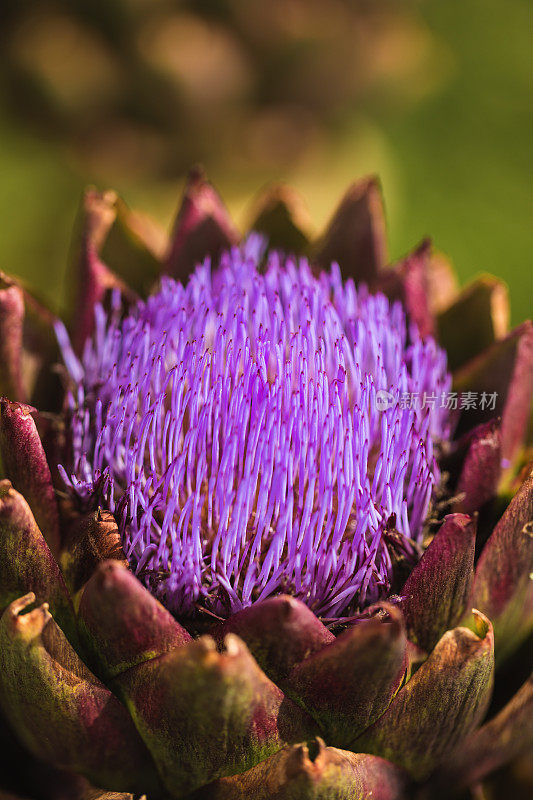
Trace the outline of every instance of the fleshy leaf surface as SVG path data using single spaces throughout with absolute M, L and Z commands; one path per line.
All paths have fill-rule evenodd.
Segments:
M 502 474 L 501 459 L 501 429 L 499 421 L 493 420 L 473 430 L 469 437 L 468 448 L 461 469 L 455 493 L 464 496 L 457 506 L 457 510 L 469 514 L 480 510 L 484 504 L 496 496 L 500 479 Z
M 319 738 L 308 745 L 302 744 L 286 747 L 243 774 L 221 779 L 194 794 L 194 800 L 287 800 L 407 800 L 408 776 L 400 768 L 378 757 L 366 754 L 359 754 L 326 746 Z
M 518 490 L 488 539 L 477 564 L 474 583 L 473 604 L 493 620 L 498 659 L 504 657 L 527 635 L 533 624 L 533 477 L 529 477 Z
M 429 786 L 431 797 L 449 796 L 446 791 L 451 782 L 457 789 L 457 793 L 468 786 L 478 784 L 489 774 L 522 755 L 527 755 L 533 752 L 533 673 L 513 697 L 498 714 L 476 731 L 466 740 L 450 762 L 444 765 Z
M 94 316 L 95 306 L 103 301 L 108 291 L 118 289 L 124 297 L 131 301 L 135 300 L 135 293 L 111 270 L 104 264 L 99 255 L 108 234 L 116 219 L 116 193 L 111 191 L 101 193 L 93 189 L 88 189 L 84 194 L 71 249 L 72 272 L 75 277 L 72 288 L 72 305 L 73 311 L 71 319 L 72 341 L 75 351 L 81 353 L 86 340 L 94 330 Z
M 25 499 L 15 491 L 8 480 L 2 480 L 0 484 L 0 610 L 4 609 L 12 601 L 29 591 L 34 592 L 39 603 L 48 602 L 54 615 L 69 635 L 73 632 L 74 624 L 73 611 L 67 590 L 60 569 L 45 540 Z
M 476 612 L 477 634 L 466 628 L 459 627 L 445 633 L 429 657 L 398 693 L 383 716 L 354 743 L 354 748 L 373 753 L 402 766 L 417 780 L 425 779 L 442 760 L 458 748 L 482 718 L 487 708 L 492 688 L 494 661 L 494 645 L 492 627 L 484 616 Z
M 381 615 L 363 620 L 338 636 L 335 641 L 294 667 L 288 682 L 289 691 L 319 723 L 332 744 L 353 749 L 352 744 L 359 734 L 383 714 L 401 684 L 407 667 L 406 636 L 401 612 L 395 607 L 384 603 L 380 605 Z
M 78 611 L 78 621 L 83 638 L 98 664 L 104 678 L 109 681 L 121 672 L 142 662 L 159 656 L 191 641 L 191 636 L 147 590 L 128 569 L 116 560 L 102 562 L 84 588 Z
M 179 796 L 193 790 L 217 778 L 247 770 L 288 743 L 299 741 L 314 733 L 312 722 L 300 708 L 290 701 L 262 672 L 244 644 L 237 636 L 230 634 L 226 637 L 224 649 L 219 653 L 212 638 L 206 636 L 142 664 L 118 676 L 114 683 L 124 700 L 143 738 L 151 752 L 167 790 Z
M 36 522 L 51 550 L 56 558 L 59 552 L 60 535 L 58 506 L 47 459 L 35 422 L 34 415 L 35 411 L 32 407 L 0 398 L 0 450 L 5 472 L 15 489 L 23 495 L 32 510 Z
M 288 595 L 279 595 L 261 602 L 256 603 L 234 614 L 225 622 L 213 628 L 211 635 L 220 644 L 227 633 L 235 633 L 243 640 L 260 666 L 273 681 L 282 685 L 295 665 L 335 641 L 335 636 L 322 623 L 304 603 Z
M 401 592 L 402 598 L 401 605 L 405 618 L 409 639 L 429 653 L 442 635 L 460 620 L 469 602 L 472 588 L 476 530 L 476 521 L 466 514 L 451 514 L 446 517 L 442 525 L 408 578 Z
M 54 765 L 80 773 L 96 785 L 118 790 L 139 792 L 157 790 L 158 782 L 151 759 L 125 709 L 109 690 L 93 676 L 81 661 L 51 617 L 46 603 L 28 612 L 36 597 L 30 593 L 9 605 L 0 620 L 0 707 L 22 743 L 37 757 Z
M 435 334 L 435 323 L 430 296 L 430 285 L 431 243 L 429 239 L 425 239 L 415 250 L 390 268 L 383 271 L 376 287 L 382 291 L 392 300 L 399 300 L 407 311 L 411 320 L 416 324 L 422 337 Z
M 25 310 L 24 297 L 22 289 L 0 272 L 0 394 L 5 395 L 12 400 L 24 401 L 26 397 L 22 379 L 22 360 L 21 362 Z
M 470 391 L 476 393 L 479 401 L 475 407 L 464 411 L 459 422 L 458 429 L 459 435 L 496 417 L 501 417 L 502 461 L 504 468 L 512 463 L 524 441 L 530 414 L 533 395 L 533 322 L 527 321 L 512 331 L 508 336 L 498 341 L 455 373 L 454 378 L 454 389 L 459 393 Z M 484 403 L 480 401 L 484 395 Z

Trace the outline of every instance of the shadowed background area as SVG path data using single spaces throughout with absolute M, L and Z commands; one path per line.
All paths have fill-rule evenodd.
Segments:
M 531 314 L 533 271 L 530 266 L 533 169 L 531 155 L 533 67 L 530 44 L 533 8 L 529 0 L 395 0 L 189 0 L 7 0 L 0 35 L 2 62 L 0 73 L 0 269 L 26 277 L 56 308 L 60 307 L 70 232 L 82 188 L 88 183 L 116 188 L 130 204 L 151 213 L 158 222 L 168 227 L 188 165 L 201 160 L 242 227 L 247 224 L 249 199 L 268 181 L 281 180 L 294 184 L 307 201 L 310 231 L 322 227 L 350 180 L 373 171 L 381 175 L 388 216 L 391 258 L 400 256 L 427 235 L 452 258 L 463 282 L 484 270 L 502 275 L 510 285 L 514 323 Z

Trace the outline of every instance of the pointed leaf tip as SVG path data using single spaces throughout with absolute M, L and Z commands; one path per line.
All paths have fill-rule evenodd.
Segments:
M 58 619 L 70 634 L 74 629 L 73 611 L 64 581 L 56 561 L 38 527 L 29 506 L 21 494 L 15 491 L 8 480 L 2 480 L 0 484 L 0 610 L 27 591 L 33 591 L 40 603 L 47 602 Z
M 162 270 L 164 258 L 168 248 L 168 237 L 151 219 L 136 211 L 131 210 L 121 198 L 117 197 L 114 204 L 115 217 L 99 250 L 100 257 L 131 289 L 142 297 L 146 296 Z
M 376 756 L 355 753 L 326 746 L 322 739 L 318 737 L 308 743 L 285 747 L 243 774 L 221 779 L 199 790 L 191 800 L 245 800 L 250 797 L 256 800 L 270 800 L 275 797 L 286 800 L 361 800 L 407 800 L 406 790 L 409 782 L 406 773 L 400 768 Z
M 509 335 L 498 341 L 455 373 L 454 378 L 454 389 L 458 392 L 470 391 L 485 399 L 484 403 L 479 402 L 476 407 L 464 411 L 459 421 L 457 433 L 460 435 L 480 424 L 485 423 L 496 417 L 501 417 L 502 464 L 505 468 L 514 460 L 524 442 L 531 409 L 533 394 L 533 322 L 527 321 L 513 330 Z
M 135 293 L 100 259 L 100 254 L 109 233 L 116 220 L 118 198 L 114 191 L 99 192 L 91 188 L 84 193 L 71 247 L 69 277 L 71 276 L 70 286 L 71 306 L 73 310 L 71 320 L 72 342 L 76 352 L 80 354 L 86 340 L 94 331 L 94 310 L 96 305 L 104 300 L 108 291 L 117 288 L 128 302 L 133 302 L 136 298 Z
M 509 317 L 509 302 L 507 286 L 501 281 L 488 275 L 477 279 L 464 289 L 445 310 L 440 313 L 437 319 L 437 325 L 439 342 L 447 351 L 450 370 L 454 371 L 482 352 L 497 340 L 502 338 L 508 333 Z
M 402 599 L 401 604 L 410 638 L 427 652 L 430 652 L 442 635 L 459 621 L 469 604 L 472 588 L 476 530 L 476 521 L 470 516 L 458 513 L 448 515 L 406 582 L 401 592 Z
M 22 359 L 23 327 L 25 312 L 24 296 L 21 288 L 2 273 L 0 273 L 0 394 L 8 396 L 12 400 L 23 401 L 27 398 L 22 379 Z
M 490 621 L 478 613 L 479 635 L 466 628 L 459 627 L 445 633 L 429 657 L 396 695 L 384 715 L 354 743 L 354 747 L 378 755 L 402 766 L 417 780 L 423 780 L 447 757 L 459 747 L 485 714 L 491 694 L 494 668 L 494 639 Z
M 251 231 L 257 231 L 267 237 L 269 248 L 278 249 L 287 254 L 306 254 L 309 246 L 309 239 L 305 231 L 309 229 L 308 217 L 301 198 L 291 187 L 283 184 L 269 186 L 258 199 L 253 210 L 253 221 L 249 227 Z
M 22 284 L 0 271 L 0 395 L 4 395 L 13 401 L 35 403 L 40 409 L 58 410 L 61 400 L 59 381 L 51 366 L 57 362 L 57 344 L 53 332 L 54 314 L 31 295 Z
M 379 609 L 387 613 L 361 621 L 338 636 L 336 640 L 294 667 L 290 675 L 287 688 L 289 694 L 297 699 L 319 723 L 333 744 L 352 749 L 352 744 L 358 735 L 385 711 L 403 680 L 407 666 L 406 639 L 402 615 L 399 609 L 387 603 L 381 603 Z
M 402 303 L 410 318 L 417 326 L 422 337 L 435 334 L 435 321 L 432 310 L 432 302 L 430 296 L 431 285 L 430 278 L 432 253 L 431 252 L 431 240 L 426 237 L 415 250 L 393 266 L 382 271 L 375 287 L 386 294 L 391 301 L 398 300 Z
M 88 650 L 92 653 L 102 675 L 107 680 L 111 680 L 121 672 L 149 659 L 158 657 L 191 641 L 191 636 L 153 596 L 147 591 L 133 574 L 120 561 L 103 561 L 97 568 L 83 590 L 78 613 L 79 626 Z
M 469 514 L 479 510 L 490 500 L 496 496 L 500 479 L 502 474 L 501 457 L 502 438 L 501 433 L 501 424 L 499 420 L 494 420 L 478 427 L 467 436 L 467 451 L 464 459 L 456 488 L 456 495 L 464 496 L 457 506 L 457 510 Z
M 279 595 L 253 605 L 237 613 L 225 622 L 213 628 L 212 634 L 218 642 L 222 641 L 225 635 L 230 632 L 236 633 L 246 644 L 263 670 L 277 683 L 283 685 L 293 666 L 336 639 L 334 635 L 324 626 L 307 606 L 300 601 L 288 595 Z
M 15 489 L 23 495 L 31 508 L 37 524 L 55 557 L 58 555 L 60 539 L 58 506 L 50 470 L 44 450 L 35 422 L 36 409 L 23 404 L 11 402 L 5 398 L 0 398 L 0 451 L 5 471 Z
M 282 747 L 287 742 L 299 741 L 316 732 L 311 721 L 300 708 L 284 697 L 283 693 L 262 672 L 242 641 L 233 634 L 229 633 L 219 651 L 211 637 L 204 636 L 155 659 L 143 663 L 121 674 L 115 682 L 143 738 L 152 753 L 167 789 L 179 797 L 219 777 L 243 772 Z
M 437 251 L 431 253 L 428 274 L 429 302 L 430 310 L 433 315 L 438 315 L 452 304 L 457 296 L 459 283 L 453 267 L 449 259 L 442 253 Z
M 315 250 L 314 261 L 321 269 L 328 270 L 332 262 L 338 263 L 345 278 L 352 278 L 357 283 L 366 283 L 373 286 L 386 261 L 386 241 L 385 220 L 381 190 L 378 178 L 371 176 L 351 185 L 340 202 Z
M 476 566 L 473 595 L 473 604 L 491 618 L 494 625 L 498 659 L 503 658 L 516 647 L 533 627 L 533 582 L 531 578 L 533 571 L 533 476 L 522 484 L 494 529 L 483 550 Z
M 174 224 L 165 266 L 167 272 L 178 280 L 184 281 L 197 264 L 202 262 L 206 256 L 217 258 L 222 251 L 238 243 L 240 237 L 220 197 L 200 168 L 194 168 L 189 174 L 181 205 Z

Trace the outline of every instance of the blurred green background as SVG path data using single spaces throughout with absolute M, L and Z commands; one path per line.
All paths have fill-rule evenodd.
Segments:
M 531 44 L 533 5 L 530 0 L 204 0 L 179 2 L 164 0 L 5 0 L 0 37 L 0 269 L 25 277 L 59 308 L 71 228 L 82 189 L 87 183 L 116 188 L 130 204 L 150 213 L 165 227 L 170 223 L 188 165 L 201 161 L 243 227 L 246 222 L 248 201 L 268 181 L 281 180 L 294 184 L 307 201 L 312 229 L 320 230 L 349 181 L 370 172 L 379 172 L 384 188 L 389 227 L 391 257 L 400 257 L 426 234 L 453 259 L 462 282 L 485 270 L 503 276 L 510 285 L 514 323 L 532 314 L 533 120 L 533 58 Z

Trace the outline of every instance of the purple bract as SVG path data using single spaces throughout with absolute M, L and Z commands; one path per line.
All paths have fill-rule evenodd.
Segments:
M 408 326 L 402 306 L 342 280 L 337 266 L 315 278 L 307 262 L 269 253 L 263 269 L 263 242 L 254 235 L 240 248 L 225 254 L 213 273 L 208 262 L 197 267 L 185 286 L 163 277 L 158 292 L 123 315 L 118 294 L 109 313 L 97 307 L 95 335 L 87 342 L 80 362 L 73 354 L 64 329 L 57 330 L 73 387 L 70 394 L 72 461 L 64 477 L 84 502 L 102 485 L 106 502 L 119 520 L 125 552 L 134 571 L 172 612 L 189 615 L 201 606 L 224 616 L 281 591 L 293 593 L 319 614 L 333 616 L 376 600 L 390 589 L 392 565 L 386 534 L 392 523 L 404 537 L 419 541 L 433 488 L 439 477 L 434 455 L 435 442 L 447 435 L 447 412 L 441 399 L 451 386 L 444 354 L 430 337 L 423 341 L 414 326 Z M 421 401 L 411 407 L 401 399 L 414 392 Z

